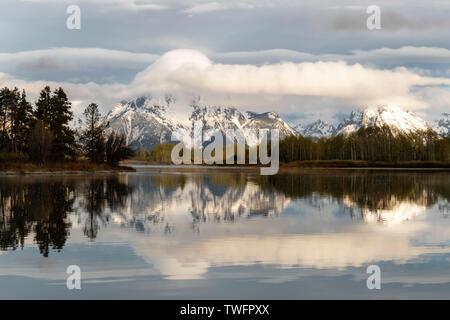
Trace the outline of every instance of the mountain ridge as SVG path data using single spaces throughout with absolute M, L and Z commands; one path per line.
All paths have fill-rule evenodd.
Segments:
M 403 134 L 408 134 L 420 131 L 435 131 L 443 136 L 447 135 L 450 130 L 450 117 L 447 113 L 448 118 L 444 118 L 444 113 L 442 119 L 437 121 L 433 127 L 423 119 L 415 114 L 395 106 L 381 106 L 377 107 L 370 107 L 363 110 L 358 110 L 352 111 L 350 115 L 342 120 L 338 125 L 334 126 L 327 123 L 321 120 L 317 120 L 307 125 L 300 125 L 295 126 L 299 134 L 313 138 L 330 137 L 342 134 L 346 136 L 364 127 L 365 128 L 373 126 L 380 127 L 388 127 L 394 135 Z
M 232 106 L 222 106 L 202 105 L 197 101 L 191 104 L 186 117 L 177 117 L 171 105 L 175 100 L 154 98 L 150 96 L 142 96 L 126 102 L 124 101 L 118 104 L 104 117 L 110 124 L 110 130 L 114 130 L 125 136 L 128 145 L 137 149 L 150 151 L 158 144 L 171 142 L 171 136 L 173 132 L 181 130 L 189 136 L 192 132 L 194 122 L 201 122 L 204 130 L 204 141 L 210 140 L 207 129 L 216 129 L 224 133 L 229 129 L 239 130 L 248 129 L 279 129 L 281 139 L 290 135 L 297 135 L 296 131 L 275 112 L 258 113 L 249 111 L 241 111 Z M 255 145 L 259 142 L 251 140 L 246 141 L 250 145 Z M 184 138 L 177 136 L 180 140 Z
M 250 111 L 242 111 L 232 106 L 222 106 L 201 104 L 199 100 L 194 101 L 188 108 L 182 107 L 184 115 L 180 115 L 173 107 L 176 101 L 172 96 L 167 95 L 163 98 L 155 98 L 151 96 L 143 96 L 119 103 L 105 116 L 105 120 L 109 121 L 111 130 L 117 131 L 125 136 L 128 145 L 137 149 L 150 151 L 158 144 L 171 142 L 171 134 L 181 130 L 190 139 L 194 122 L 201 122 L 203 127 L 203 138 L 205 142 L 211 138 L 208 134 L 208 129 L 216 129 L 224 133 L 229 129 L 239 130 L 250 129 L 279 129 L 281 138 L 298 134 L 316 139 L 323 137 L 332 137 L 340 134 L 347 136 L 363 127 L 376 126 L 380 127 L 385 126 L 389 127 L 394 135 L 402 133 L 407 134 L 422 131 L 432 130 L 443 136 L 450 134 L 450 114 L 446 113 L 442 114 L 442 119 L 438 120 L 432 126 L 415 114 L 395 106 L 378 106 L 354 111 L 337 125 L 334 126 L 320 119 L 306 125 L 298 124 L 292 128 L 280 115 L 274 112 L 268 112 L 258 113 Z M 251 140 L 246 142 L 250 145 L 255 145 L 259 142 Z M 183 136 L 178 136 L 179 140 L 183 140 Z

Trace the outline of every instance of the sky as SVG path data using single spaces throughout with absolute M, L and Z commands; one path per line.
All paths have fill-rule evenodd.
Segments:
M 216 1 L 199 0 L 1 0 L 0 5 L 0 86 L 25 88 L 31 101 L 35 101 L 44 85 L 63 87 L 72 101 L 75 115 L 79 115 L 90 102 L 98 103 L 104 114 L 118 103 L 142 95 L 174 95 L 180 105 L 186 105 L 199 95 L 205 104 L 235 106 L 242 110 L 279 112 L 290 124 L 306 123 L 319 118 L 335 124 L 353 110 L 382 105 L 396 105 L 416 113 L 431 122 L 450 109 L 450 2 L 443 0 L 354 1 L 236 0 Z M 372 14 L 366 10 L 371 4 L 380 7 L 380 29 L 370 30 L 366 25 Z M 80 8 L 80 29 L 69 29 L 66 24 L 71 15 L 66 9 L 73 4 Z

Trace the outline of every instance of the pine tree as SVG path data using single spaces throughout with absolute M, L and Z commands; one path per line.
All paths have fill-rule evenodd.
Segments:
M 11 151 L 15 153 L 26 150 L 26 141 L 30 131 L 30 127 L 32 118 L 32 109 L 31 105 L 27 102 L 25 90 L 20 94 L 17 88 L 13 88 L 15 89 L 10 92 L 10 106 L 9 117 L 10 129 Z
M 49 126 L 52 121 L 52 116 L 51 118 L 52 113 L 51 100 L 51 90 L 49 86 L 47 86 L 40 92 L 40 96 L 38 100 L 35 104 L 36 104 L 36 111 L 35 115 L 37 120 L 40 120 L 45 124 Z
M 72 157 L 75 155 L 74 144 L 75 144 L 74 131 L 69 126 L 69 121 L 71 121 L 73 117 L 73 113 L 71 111 L 71 104 L 62 88 L 56 89 L 52 95 L 51 92 L 50 87 L 46 86 L 41 92 L 39 100 L 36 103 L 37 108 L 36 113 L 36 118 L 44 123 L 47 128 L 48 126 L 54 137 L 52 152 L 52 160 L 62 160 L 66 157 Z
M 87 157 L 92 161 L 100 163 L 104 162 L 105 158 L 105 152 L 104 133 L 105 129 L 109 126 L 109 123 L 102 123 L 101 119 L 101 115 L 98 108 L 98 105 L 92 102 L 84 111 L 85 122 L 86 128 L 82 134 L 80 139 Z
M 18 126 L 16 141 L 18 151 L 23 152 L 27 150 L 27 140 L 30 133 L 33 122 L 33 110 L 31 105 L 26 98 L 26 94 L 25 90 L 23 90 L 19 100 L 18 107 L 17 117 L 16 121 Z

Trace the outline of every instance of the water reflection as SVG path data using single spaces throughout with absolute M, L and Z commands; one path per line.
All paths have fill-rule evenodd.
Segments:
M 414 262 L 419 263 L 429 255 L 449 254 L 450 222 L 448 218 L 450 194 L 449 173 L 335 171 L 325 172 L 282 170 L 278 176 L 259 176 L 256 171 L 218 170 L 183 171 L 170 169 L 156 169 L 138 173 L 91 177 L 82 176 L 60 178 L 52 177 L 0 178 L 0 206 L 1 250 L 14 250 L 25 245 L 30 237 L 43 256 L 48 257 L 50 249 L 61 250 L 70 238 L 75 243 L 98 241 L 105 243 L 125 243 L 156 272 L 169 279 L 192 279 L 204 277 L 212 267 L 269 265 L 281 268 L 343 269 L 381 261 L 392 261 L 398 264 Z M 83 239 L 70 235 L 79 229 Z
M 0 179 L 0 240 L 1 250 L 23 248 L 26 238 L 33 235 L 40 252 L 44 257 L 48 257 L 50 248 L 59 251 L 63 248 L 70 234 L 71 223 L 68 217 L 79 209 L 83 209 L 85 220 L 84 234 L 91 239 L 95 239 L 99 229 L 99 223 L 106 225 L 109 219 L 104 211 L 105 207 L 120 209 L 131 192 L 131 188 L 125 184 L 120 182 L 117 177 L 91 179 L 86 183 L 84 179 L 70 178 L 61 179 L 55 178 L 46 178 Z M 77 200 L 81 200 L 79 207 L 74 205 Z
M 96 238 L 101 224 L 106 227 L 111 217 L 104 211 L 107 208 L 113 211 L 122 209 L 125 205 L 128 197 L 132 192 L 133 188 L 124 183 L 119 181 L 118 177 L 108 177 L 104 179 L 94 179 L 83 185 L 81 187 L 83 191 L 83 198 L 80 205 L 85 210 L 85 220 L 83 229 L 83 233 L 90 239 L 93 240 Z
M 1 213 L 0 222 L 0 240 L 2 251 L 9 248 L 14 249 L 24 246 L 25 238 L 32 234 L 41 254 L 47 258 L 50 248 L 57 250 L 62 250 L 68 236 L 71 225 L 67 220 L 67 215 L 71 212 L 75 197 L 74 191 L 75 187 L 75 183 L 65 183 L 50 181 L 34 181 L 29 183 L 25 183 L 21 180 L 7 181 L 2 180 L 0 183 L 0 209 Z
M 392 172 L 387 171 L 377 172 L 329 172 L 325 174 L 309 173 L 295 174 L 295 170 L 285 170 L 282 175 L 261 177 L 261 187 L 277 192 L 281 192 L 292 199 L 306 199 L 318 194 L 320 199 L 331 197 L 338 200 L 354 219 L 358 219 L 369 222 L 379 222 L 385 224 L 393 224 L 408 220 L 424 212 L 426 208 L 432 206 L 440 201 L 446 203 L 450 198 L 449 173 L 442 173 Z M 445 216 L 448 207 L 442 202 L 439 208 Z

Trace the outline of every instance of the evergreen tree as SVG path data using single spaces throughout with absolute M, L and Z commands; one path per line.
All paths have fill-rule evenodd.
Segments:
M 40 92 L 40 96 L 38 100 L 35 104 L 36 104 L 36 111 L 35 115 L 37 120 L 40 120 L 49 126 L 52 121 L 52 110 L 53 112 L 51 105 L 51 90 L 49 86 L 47 86 Z
M 26 99 L 26 93 L 24 89 L 20 95 L 17 91 L 13 93 L 15 101 L 14 106 L 11 113 L 11 131 L 12 151 L 16 153 L 20 151 L 23 152 L 27 150 L 27 138 L 30 132 L 31 125 L 32 121 L 32 108 L 30 103 Z
M 102 123 L 101 119 L 101 115 L 98 108 L 98 105 L 92 102 L 84 111 L 85 122 L 86 128 L 82 134 L 80 139 L 82 144 L 83 150 L 85 151 L 86 155 L 91 161 L 100 163 L 104 162 L 105 158 L 105 150 L 104 131 L 109 125 L 109 123 Z
M 8 122 L 9 124 L 8 117 L 11 91 L 6 87 L 0 90 L 0 151 L 8 149 L 10 145 L 10 141 L 7 129 L 8 129 Z
M 36 103 L 37 108 L 36 113 L 36 118 L 44 123 L 51 131 L 54 137 L 51 159 L 56 160 L 62 160 L 66 157 L 73 157 L 75 154 L 74 146 L 75 142 L 74 131 L 69 126 L 69 122 L 73 119 L 73 114 L 71 110 L 71 104 L 62 88 L 56 89 L 52 95 L 51 92 L 50 87 L 46 86 L 41 92 L 39 100 Z

